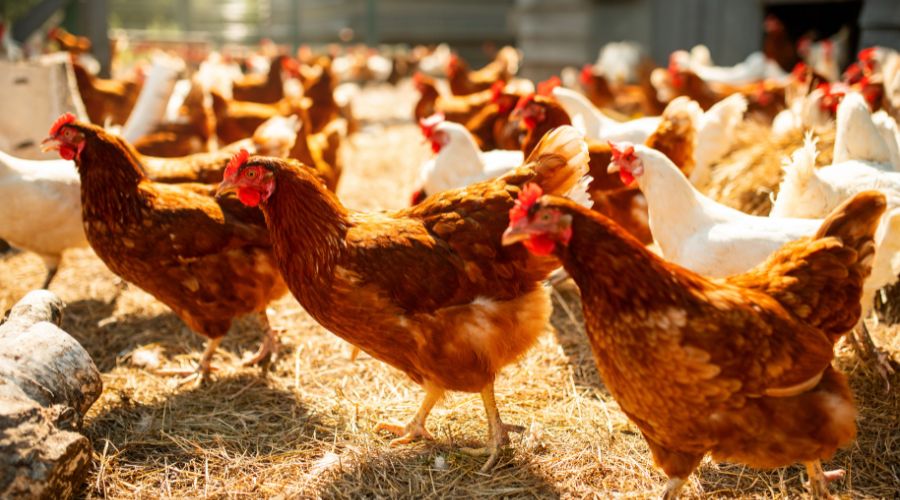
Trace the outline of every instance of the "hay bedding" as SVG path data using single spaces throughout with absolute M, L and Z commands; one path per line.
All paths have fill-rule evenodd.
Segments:
M 205 388 L 176 388 L 173 379 L 151 375 L 143 366 L 194 362 L 202 349 L 202 339 L 189 331 L 170 311 L 143 292 L 115 278 L 88 249 L 69 251 L 51 288 L 69 304 L 63 326 L 84 344 L 102 371 L 106 389 L 85 423 L 95 449 L 92 472 L 82 494 L 89 498 L 215 497 L 432 498 L 520 497 L 565 498 L 657 496 L 665 478 L 653 468 L 647 446 L 599 381 L 583 331 L 577 291 L 570 287 L 554 298 L 553 328 L 521 362 L 508 368 L 497 382 L 498 398 L 505 421 L 526 426 L 491 476 L 478 473 L 482 460 L 459 454 L 457 446 L 480 444 L 486 435 L 486 423 L 478 394 L 451 394 L 434 410 L 428 425 L 439 441 L 391 449 L 388 437 L 371 433 L 375 423 L 383 419 L 404 421 L 413 415 L 424 393 L 395 370 L 364 355 L 355 363 L 348 361 L 349 346 L 317 325 L 289 295 L 274 304 L 274 324 L 285 328 L 282 354 L 267 378 L 238 366 L 241 355 L 255 348 L 259 338 L 252 320 L 238 322 L 214 360 L 220 370 Z M 340 193 L 350 206 L 367 208 L 403 206 L 414 183 L 416 164 L 428 155 L 415 126 L 406 119 L 415 95 L 407 85 L 396 91 L 385 88 L 367 89 L 355 104 L 365 122 L 363 131 L 345 151 L 347 168 Z M 853 499 L 895 497 L 900 480 L 900 391 L 885 395 L 879 377 L 867 372 L 844 347 L 837 362 L 850 378 L 861 407 L 858 441 L 826 465 L 848 469 L 848 478 L 831 489 Z M 792 498 L 802 494 L 800 467 L 764 472 L 706 461 L 692 479 L 686 493 L 690 497 Z M 0 257 L 0 309 L 5 310 L 30 289 L 40 285 L 45 270 L 37 256 L 17 252 Z M 876 342 L 900 353 L 900 328 L 875 327 Z M 893 376 L 893 387 L 900 387 L 900 377 Z

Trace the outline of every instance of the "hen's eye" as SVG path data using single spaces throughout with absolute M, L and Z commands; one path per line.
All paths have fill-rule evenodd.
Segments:
M 246 172 L 246 176 L 249 178 L 254 178 L 256 175 L 256 171 L 254 170 L 249 170 Z

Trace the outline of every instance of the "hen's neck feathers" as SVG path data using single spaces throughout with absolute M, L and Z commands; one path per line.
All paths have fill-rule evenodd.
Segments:
M 261 204 L 272 237 L 274 249 L 283 273 L 287 276 L 295 276 L 303 285 L 300 290 L 293 290 L 302 303 L 306 300 L 320 301 L 326 299 L 327 287 L 319 285 L 331 278 L 344 248 L 345 235 L 351 225 L 349 212 L 340 202 L 311 172 L 295 163 L 283 163 L 275 175 L 276 188 L 271 197 Z
M 121 221 L 139 217 L 143 204 L 138 189 L 140 182 L 147 180 L 134 149 L 120 138 L 98 130 L 90 130 L 84 133 L 86 143 L 76 164 L 81 178 L 81 184 L 83 211 L 87 214 L 99 217 L 115 218 Z
M 447 145 L 441 149 L 435 159 L 435 169 L 445 169 L 454 173 L 454 177 L 463 178 L 478 175 L 484 170 L 484 163 L 477 145 L 471 135 L 464 128 L 458 127 L 463 130 L 447 130 L 451 135 L 451 139 Z
M 572 226 L 573 236 L 567 246 L 558 248 L 557 253 L 565 268 L 577 283 L 585 301 L 600 310 L 595 311 L 598 317 L 628 313 L 641 314 L 649 302 L 658 306 L 665 304 L 681 305 L 682 297 L 677 294 L 702 285 L 702 279 L 691 273 L 669 264 L 649 251 L 637 240 L 613 222 L 600 214 L 564 199 L 554 199 L 553 204 L 564 208 L 573 218 Z M 627 277 L 628 289 L 641 291 L 631 294 L 621 286 L 623 276 Z M 610 314 L 604 314 L 601 310 L 608 310 Z
M 838 163 L 850 160 L 858 160 L 869 161 L 890 166 L 892 160 L 890 149 L 883 139 L 862 96 L 856 93 L 848 93 L 839 106 L 836 118 L 836 133 L 834 147 L 833 162 Z
M 696 232 L 698 224 L 685 223 L 686 221 L 707 222 L 712 218 L 713 212 L 702 194 L 698 192 L 680 170 L 667 158 L 660 153 L 653 151 L 639 154 L 645 169 L 643 175 L 638 177 L 638 183 L 648 202 L 649 207 L 651 231 L 659 244 L 664 247 L 684 240 L 684 236 L 677 236 L 680 231 Z

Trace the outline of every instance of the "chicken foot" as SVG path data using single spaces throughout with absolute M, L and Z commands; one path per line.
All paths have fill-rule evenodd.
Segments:
M 488 460 L 481 468 L 481 473 L 487 473 L 496 465 L 503 447 L 507 446 L 510 442 L 509 437 L 509 432 L 524 432 L 524 427 L 516 425 L 504 424 L 501 419 L 495 400 L 494 386 L 492 381 L 482 390 L 481 395 L 486 411 L 488 423 L 488 441 L 486 446 L 481 448 L 461 448 L 461 452 L 474 456 L 488 456 Z
M 676 478 L 671 478 L 667 481 L 662 497 L 665 500 L 674 500 L 679 498 L 681 490 L 686 483 L 686 479 L 675 477 Z
M 268 368 L 269 364 L 273 361 L 279 350 L 280 346 L 279 336 L 281 332 L 277 329 L 271 327 L 268 319 L 268 315 L 267 311 L 262 311 L 257 314 L 264 330 L 264 337 L 257 352 L 252 356 L 242 362 L 242 366 L 249 366 L 260 365 L 265 372 Z
M 858 327 L 851 332 L 849 336 L 854 349 L 859 356 L 873 364 L 876 371 L 884 380 L 886 385 L 886 392 L 890 392 L 890 375 L 894 373 L 894 369 L 887 354 L 876 346 L 872 340 L 869 332 L 864 320 L 861 320 Z
M 831 497 L 828 491 L 828 483 L 838 480 L 844 477 L 845 471 L 841 469 L 830 471 L 824 471 L 820 460 L 805 463 L 809 478 L 809 482 L 805 485 L 809 488 L 811 496 L 818 499 L 827 499 Z
M 406 426 L 384 422 L 379 422 L 375 427 L 376 432 L 383 431 L 387 431 L 399 437 L 390 441 L 390 446 L 395 446 L 408 443 L 420 438 L 428 440 L 434 440 L 434 438 L 427 430 L 425 426 L 427 418 L 435 404 L 443 397 L 444 390 L 430 383 L 425 385 L 426 393 L 425 399 L 414 417 Z
M 180 376 L 184 377 L 177 385 L 182 386 L 194 380 L 198 380 L 202 383 L 208 380 L 210 372 L 217 370 L 211 366 L 211 360 L 222 340 L 222 336 L 207 340 L 205 349 L 196 368 L 169 368 L 157 370 L 153 372 L 158 375 L 169 376 Z

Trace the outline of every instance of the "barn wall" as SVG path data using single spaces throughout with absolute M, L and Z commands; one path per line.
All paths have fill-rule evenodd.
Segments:
M 861 30 L 860 47 L 866 47 L 877 45 L 889 47 L 900 50 L 900 0 L 866 0 L 860 16 L 860 26 Z
M 671 51 L 678 48 L 688 49 L 699 42 L 710 47 L 714 60 L 720 64 L 734 64 L 761 47 L 763 10 L 762 3 L 754 0 L 517 0 L 518 41 L 526 56 L 523 69 L 525 77 L 544 78 L 568 65 L 577 65 L 596 58 L 600 48 L 608 42 L 627 40 L 640 42 L 658 64 L 664 64 Z

